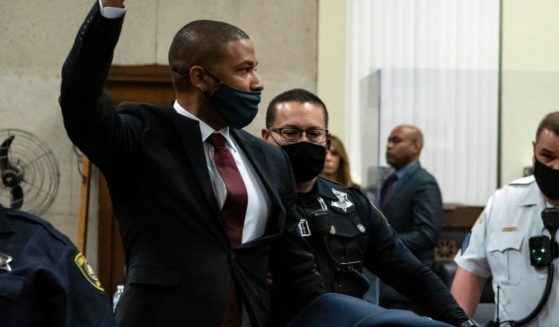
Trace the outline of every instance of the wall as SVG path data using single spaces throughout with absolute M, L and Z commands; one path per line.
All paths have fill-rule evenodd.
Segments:
M 537 125 L 543 116 L 551 111 L 559 110 L 559 44 L 557 40 L 559 33 L 559 22 L 555 16 L 559 10 L 559 2 L 552 0 L 533 1 L 519 0 L 503 0 L 502 73 L 502 146 L 501 185 L 521 176 L 523 167 L 532 165 L 532 142 L 535 138 L 535 133 Z
M 63 127 L 58 102 L 61 67 L 80 25 L 94 1 L 82 0 L 69 2 L 58 0 L 45 1 L 21 0 L 0 2 L 0 7 L 3 17 L 0 21 L 0 45 L 3 49 L 0 64 L 0 129 L 17 128 L 34 133 L 52 149 L 60 165 L 60 187 L 55 201 L 44 217 L 72 239 L 76 239 L 81 177 L 77 168 L 77 157 Z M 138 0 L 126 2 L 128 9 L 120 41 L 115 52 L 114 63 L 121 65 L 154 64 L 167 64 L 167 50 L 176 31 L 190 20 L 206 18 L 226 21 L 240 27 L 250 35 L 256 47 L 260 63 L 258 68 L 265 87 L 261 109 L 257 118 L 247 129 L 258 135 L 264 125 L 265 107 L 271 98 L 287 88 L 301 87 L 316 91 L 317 31 L 317 0 L 285 0 L 277 1 L 255 0 L 210 0 L 206 1 L 180 0 Z M 92 207 L 88 252 L 90 261 L 95 268 L 96 257 L 96 196 L 93 188 L 91 201 Z
M 522 176 L 523 167 L 532 165 L 532 144 L 537 124 L 546 113 L 559 109 L 559 50 L 559 22 L 556 18 L 556 14 L 559 10 L 559 2 L 552 0 L 533 1 L 523 0 L 502 0 L 502 27 L 501 116 L 500 164 L 497 168 L 500 172 L 499 186 Z M 339 119 L 331 123 L 331 129 L 345 140 L 351 128 L 343 109 L 347 98 L 347 86 L 346 77 L 349 63 L 345 62 L 348 36 L 340 32 L 345 23 L 351 20 L 347 15 L 347 0 L 321 0 L 319 4 L 319 60 L 317 85 L 319 94 L 334 111 L 333 116 Z

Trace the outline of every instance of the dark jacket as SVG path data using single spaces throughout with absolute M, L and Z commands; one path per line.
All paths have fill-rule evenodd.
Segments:
M 346 270 L 350 267 L 361 272 L 364 267 L 423 307 L 430 317 L 454 324 L 467 320 L 465 313 L 461 310 L 445 285 L 427 266 L 419 261 L 403 243 L 395 232 L 388 224 L 382 213 L 375 207 L 358 188 L 348 188 L 319 176 L 313 190 L 306 194 L 298 194 L 297 207 L 308 222 L 309 233 L 304 222 L 300 223 L 299 230 L 313 248 L 319 270 L 329 291 L 360 297 L 364 292 L 362 280 L 353 272 Z M 321 209 L 318 198 L 322 199 L 327 208 L 327 219 L 317 214 Z M 312 222 L 317 219 L 324 223 Z M 321 228 L 326 220 L 326 228 Z
M 392 227 L 398 234 L 402 241 L 420 261 L 433 269 L 434 261 L 434 249 L 440 237 L 443 213 L 442 197 L 438 184 L 434 177 L 417 163 L 396 183 L 387 198 L 382 201 L 381 209 Z
M 3 208 L 0 204 L 0 325 L 8 327 L 55 326 L 67 327 L 82 326 L 100 327 L 115 326 L 112 310 L 104 295 L 104 291 L 94 273 L 84 257 L 66 236 L 62 234 L 46 221 L 30 214 L 15 210 Z M 4 262 L 7 256 L 12 257 L 11 262 Z
M 161 108 L 145 104 L 124 103 L 115 111 L 101 94 L 123 19 L 108 20 L 100 16 L 96 4 L 80 30 L 63 68 L 60 102 L 68 136 L 101 170 L 107 180 L 124 245 L 128 271 L 125 290 L 117 309 L 117 322 L 122 326 L 218 326 L 222 318 L 230 283 L 236 283 L 238 292 L 254 327 L 267 325 L 270 311 L 270 289 L 266 279 L 268 271 L 273 273 L 275 286 L 289 299 L 294 310 L 300 309 L 324 290 L 308 248 L 296 230 L 294 182 L 287 157 L 282 151 L 241 130 L 231 129 L 232 135 L 255 170 L 271 201 L 270 216 L 263 236 L 234 249 L 230 246 L 210 180 L 198 122 L 177 114 L 171 105 Z

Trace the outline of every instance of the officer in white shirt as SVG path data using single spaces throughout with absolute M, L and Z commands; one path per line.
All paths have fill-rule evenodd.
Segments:
M 557 286 L 558 274 L 557 269 L 552 266 L 557 263 L 557 237 L 555 233 L 559 224 L 559 144 L 559 112 L 554 112 L 549 114 L 540 122 L 533 147 L 534 175 L 513 181 L 494 193 L 466 239 L 455 259 L 458 266 L 451 290 L 457 301 L 468 315 L 472 316 L 479 302 L 483 287 L 487 278 L 492 277 L 497 306 L 493 326 L 559 326 L 559 295 Z M 548 283 L 548 275 L 554 279 L 556 283 Z

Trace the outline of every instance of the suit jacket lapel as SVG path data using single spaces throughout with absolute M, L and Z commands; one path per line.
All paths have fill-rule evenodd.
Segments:
M 232 129 L 230 131 L 235 139 L 238 140 L 237 144 L 241 147 L 244 153 L 256 171 L 269 195 L 273 206 L 278 205 L 281 201 L 279 200 L 277 192 L 272 191 L 273 188 L 266 172 L 268 171 L 269 167 L 267 163 L 267 158 L 255 139 L 251 137 L 248 137 L 238 130 Z M 254 159 L 258 158 L 258 160 Z
M 221 215 L 220 210 L 212 186 L 208 170 L 206 164 L 206 159 L 203 144 L 201 140 L 201 134 L 198 122 L 178 114 L 177 114 L 171 106 L 172 113 L 179 117 L 172 118 L 185 151 L 187 160 L 200 186 L 202 192 L 211 205 L 215 215 Z
M 394 197 L 394 195 L 400 192 L 403 190 L 408 182 L 413 179 L 413 177 L 417 172 L 419 170 L 420 166 L 421 165 L 417 164 L 405 173 L 402 177 L 403 178 L 398 179 L 396 183 L 393 187 L 393 189 L 390 193 L 385 202 L 386 203 L 391 202 Z

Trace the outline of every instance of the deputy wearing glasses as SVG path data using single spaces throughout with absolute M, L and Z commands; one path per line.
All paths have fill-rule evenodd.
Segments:
M 298 195 L 296 203 L 300 214 L 299 233 L 306 239 L 313 249 L 318 268 L 329 291 L 353 296 L 361 298 L 369 286 L 367 280 L 361 274 L 364 267 L 376 274 L 385 282 L 412 299 L 434 318 L 459 326 L 467 322 L 473 325 L 457 304 L 444 284 L 429 268 L 419 261 L 415 257 L 402 243 L 387 223 L 381 212 L 356 188 L 348 188 L 318 176 L 323 168 L 329 143 L 329 133 L 327 129 L 328 113 L 324 104 L 316 95 L 301 89 L 293 89 L 276 96 L 268 106 L 266 118 L 266 128 L 261 131 L 262 137 L 268 142 L 281 147 L 289 156 L 295 178 Z

